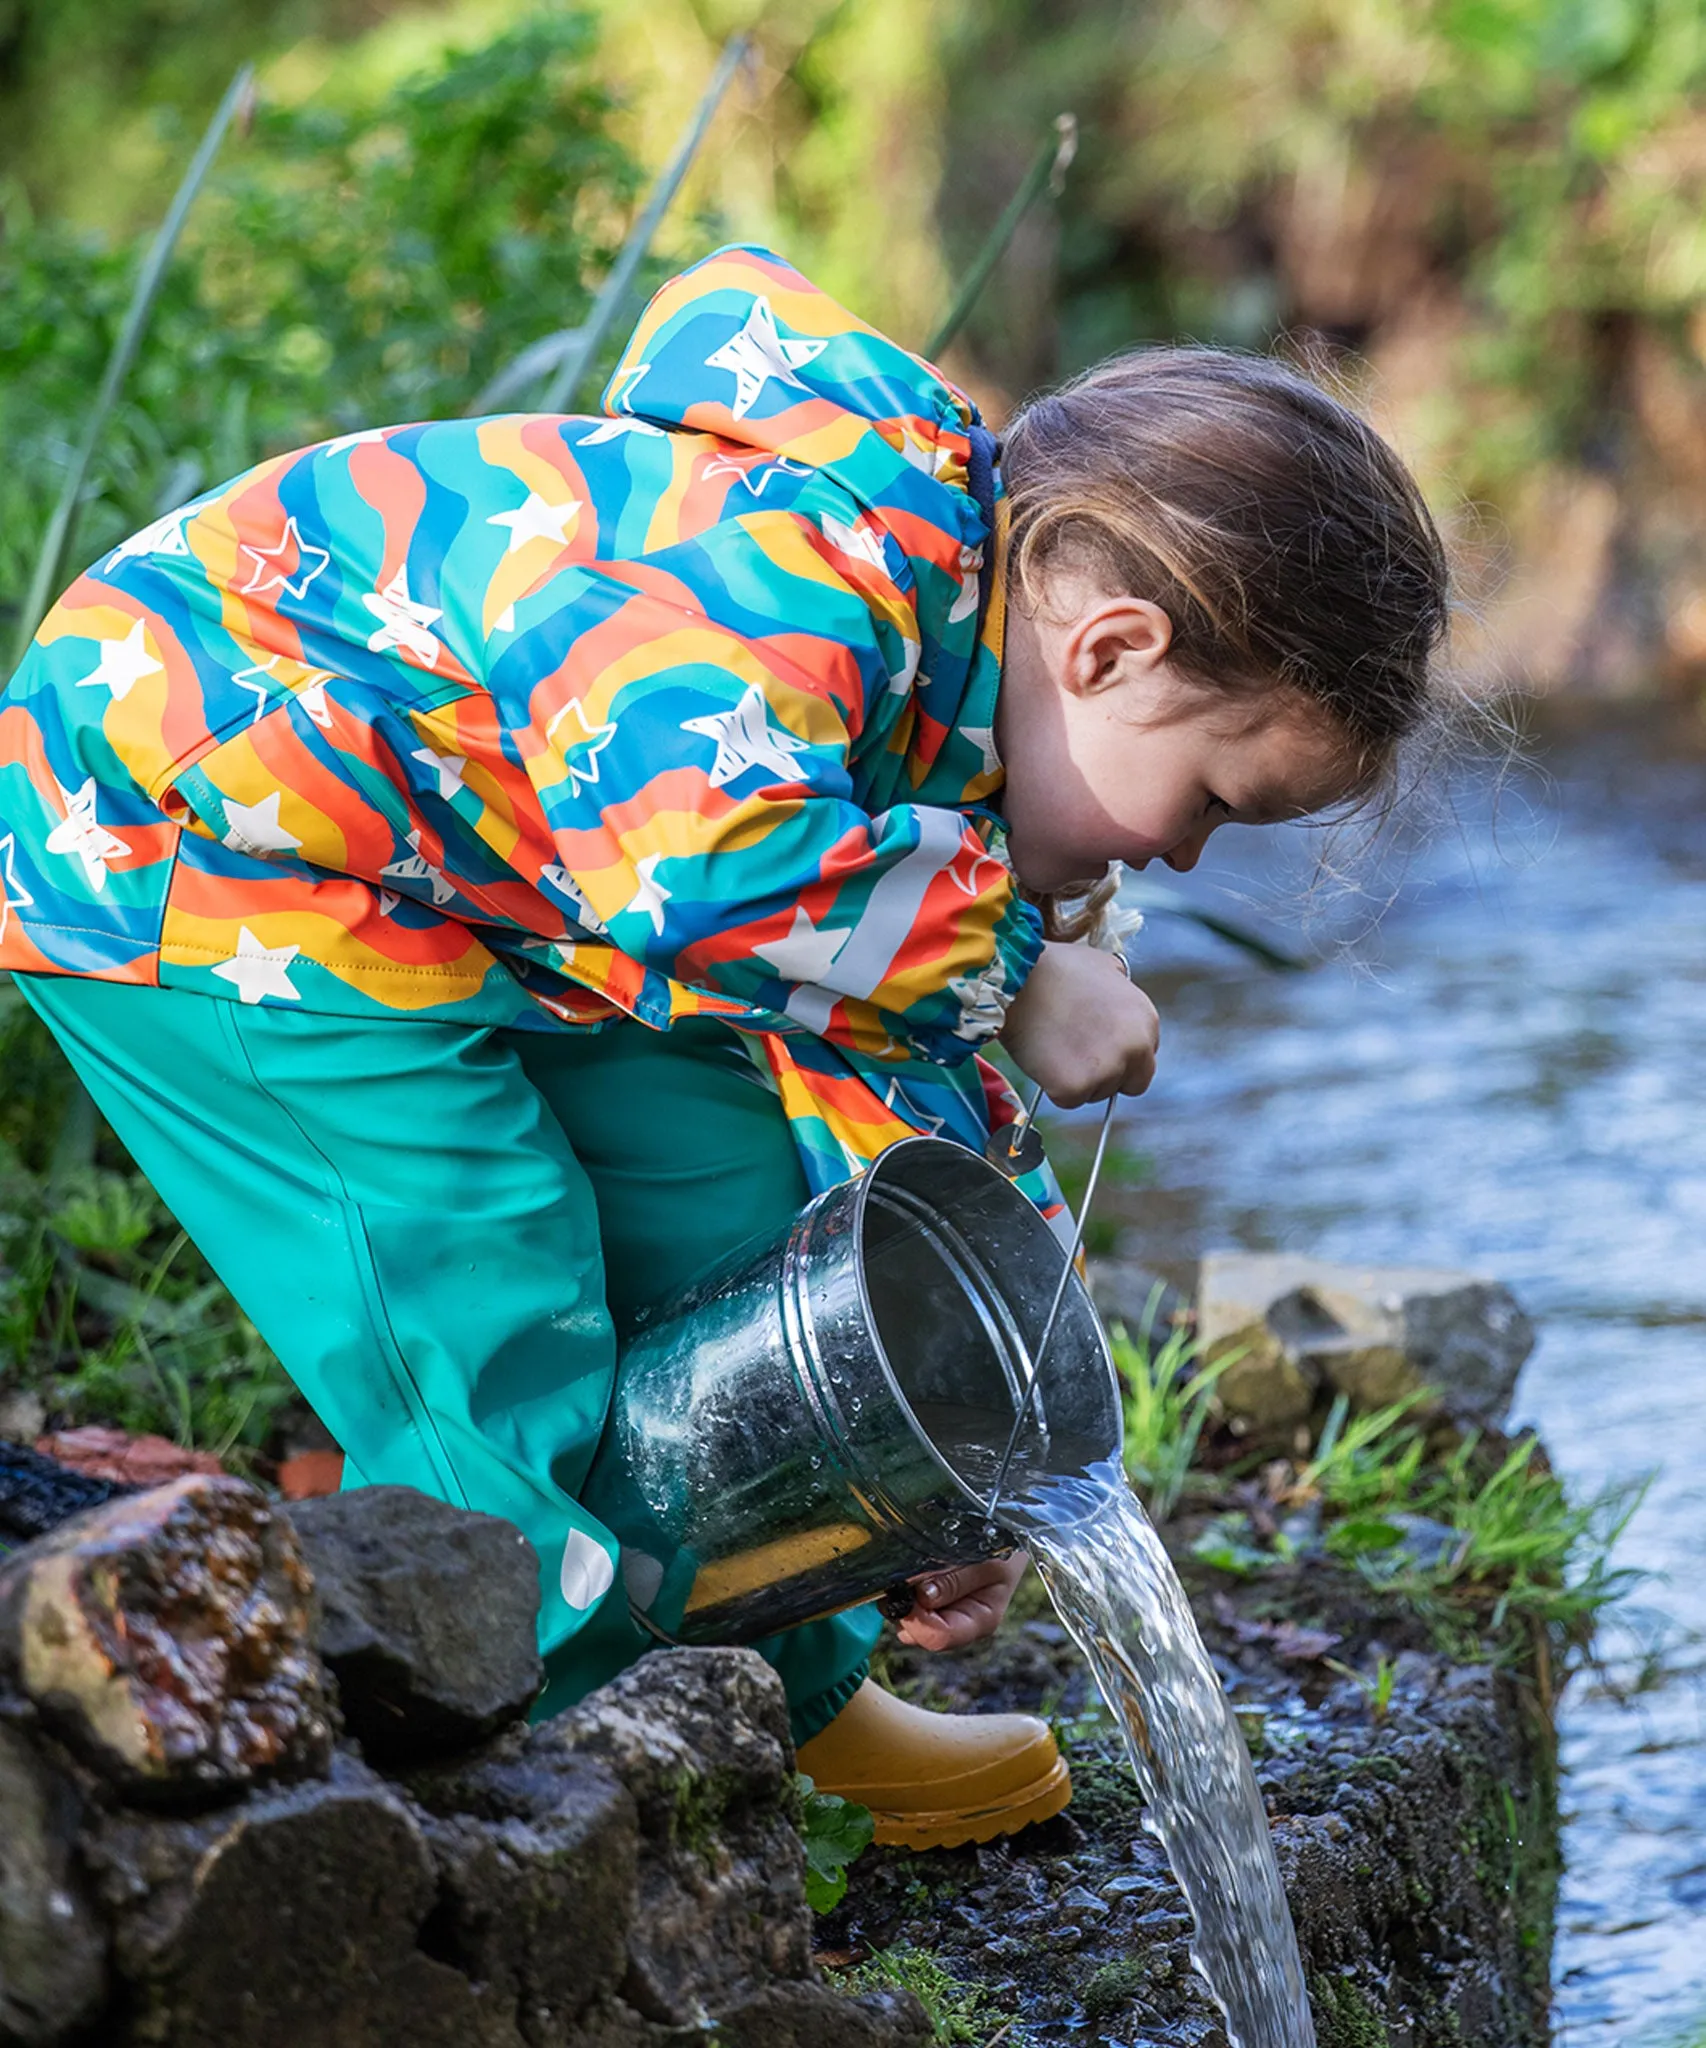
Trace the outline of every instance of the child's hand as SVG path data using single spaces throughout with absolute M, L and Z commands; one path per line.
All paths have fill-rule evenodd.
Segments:
M 925 1575 L 916 1581 L 916 1606 L 896 1627 L 900 1641 L 934 1651 L 963 1646 L 992 1633 L 1004 1617 L 1013 1594 L 1028 1564 L 1027 1554 L 1019 1550 L 1008 1557 Z
M 1154 1006 L 1130 981 L 1114 957 L 1085 945 L 1049 943 L 1009 1008 L 999 1039 L 1019 1067 L 1061 1108 L 1071 1108 L 1118 1093 L 1141 1094 L 1153 1080 L 1160 1025 Z

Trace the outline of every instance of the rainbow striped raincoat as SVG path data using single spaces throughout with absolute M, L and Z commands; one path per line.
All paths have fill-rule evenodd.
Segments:
M 1001 652 L 993 440 L 962 393 L 765 251 L 729 247 L 666 284 L 643 315 L 595 417 L 519 415 L 371 429 L 273 458 L 149 526 L 98 561 L 58 602 L 0 702 L 0 967 L 196 990 L 215 1000 L 552 1030 L 713 1015 L 739 1029 L 780 1092 L 814 1189 L 845 1179 L 899 1135 L 930 1129 L 978 1146 L 1012 1101 L 977 1055 L 1040 952 L 1041 920 L 1015 889 L 993 800 L 1003 780 L 993 738 Z

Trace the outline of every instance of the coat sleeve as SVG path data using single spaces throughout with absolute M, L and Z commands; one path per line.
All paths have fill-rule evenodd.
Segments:
M 530 686 L 522 752 L 567 877 L 619 950 L 679 983 L 766 1010 L 831 1041 L 869 1054 L 904 1049 L 941 1063 L 959 1062 L 988 1040 L 1042 949 L 1041 918 L 1019 895 L 994 821 L 952 808 L 904 802 L 871 814 L 856 801 L 854 743 L 898 673 L 911 683 L 903 636 L 813 542 L 818 571 L 804 630 L 752 632 L 711 616 L 675 570 L 651 562 L 597 565 L 561 609 L 559 625 L 510 657 L 543 679 Z M 718 590 L 737 580 L 738 564 L 718 564 Z M 887 743 L 904 744 L 904 716 Z

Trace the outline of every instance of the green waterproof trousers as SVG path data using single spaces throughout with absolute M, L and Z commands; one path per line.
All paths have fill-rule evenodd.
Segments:
M 617 1328 L 750 1238 L 780 1230 L 808 1196 L 782 1107 L 726 1026 L 691 1020 L 664 1034 L 627 1021 L 593 1034 L 505 1031 L 389 1016 L 367 1022 L 86 979 L 18 975 L 16 984 L 47 1023 L 120 1140 L 274 1351 L 346 1455 L 345 1485 L 397 1483 L 513 1521 L 541 1558 L 540 1640 L 548 1682 L 535 1713 L 555 1712 L 637 1660 L 652 1643 L 630 1618 L 611 1536 L 577 1504 L 613 1385 Z M 859 1686 L 881 1619 L 866 1606 L 757 1643 L 784 1681 L 798 1742 L 821 1730 Z

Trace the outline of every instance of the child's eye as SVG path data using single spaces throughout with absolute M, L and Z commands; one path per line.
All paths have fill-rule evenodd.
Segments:
M 1218 796 L 1209 793 L 1206 800 L 1205 810 L 1211 812 L 1217 810 L 1227 817 L 1233 816 L 1234 806 Z

